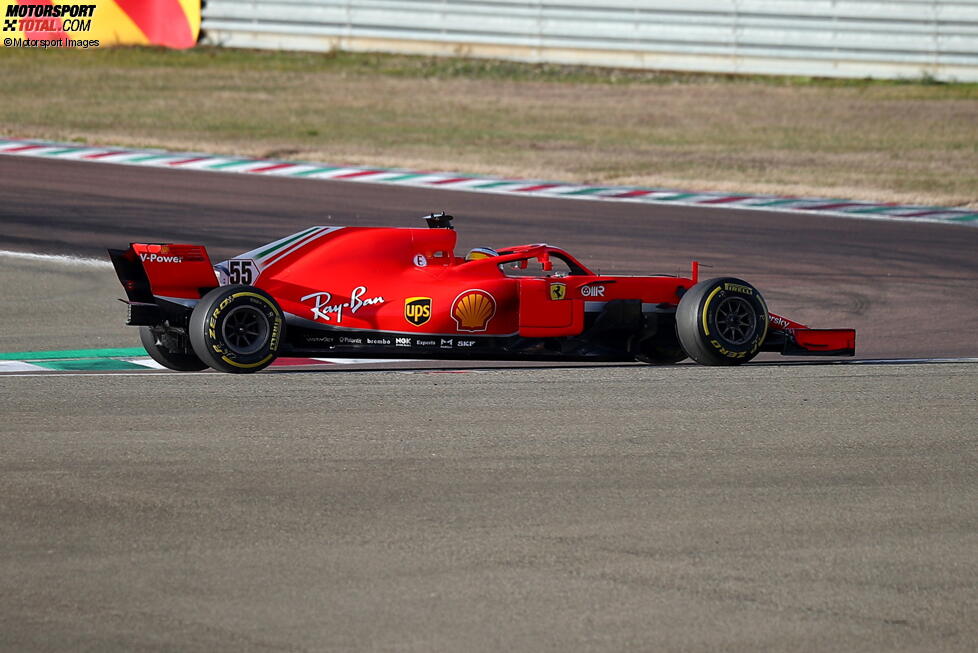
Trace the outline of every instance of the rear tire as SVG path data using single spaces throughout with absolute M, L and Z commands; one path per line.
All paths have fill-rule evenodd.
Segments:
M 696 284 L 684 294 L 677 308 L 676 317 L 677 332 L 682 345 L 689 357 L 701 364 L 711 366 L 739 365 L 752 359 L 757 355 L 767 334 L 768 324 L 768 313 L 766 304 L 758 291 L 748 283 L 736 278 L 715 278 Z
M 206 369 L 208 365 L 202 361 L 196 354 L 191 352 L 173 351 L 165 345 L 168 340 L 176 336 L 168 336 L 164 333 L 154 332 L 153 328 L 148 326 L 140 326 L 139 331 L 141 343 L 151 358 L 166 368 L 177 371 L 198 371 Z
M 196 354 L 204 363 L 217 370 L 230 373 L 253 373 L 265 368 L 274 361 L 283 336 L 285 326 L 282 312 L 273 298 L 266 292 L 252 286 L 236 285 L 214 288 L 202 298 L 191 314 L 189 330 L 191 343 Z

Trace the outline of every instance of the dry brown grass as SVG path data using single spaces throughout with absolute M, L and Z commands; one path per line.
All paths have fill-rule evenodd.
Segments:
M 768 81 L 686 77 L 605 83 L 600 79 L 537 81 L 482 74 L 474 78 L 368 70 L 307 55 L 128 50 L 82 53 L 5 51 L 0 80 L 5 92 L 0 108 L 0 131 L 11 136 L 182 149 L 349 164 L 415 168 L 607 184 L 838 197 L 944 205 L 978 205 L 978 87 L 917 84 L 781 84 Z

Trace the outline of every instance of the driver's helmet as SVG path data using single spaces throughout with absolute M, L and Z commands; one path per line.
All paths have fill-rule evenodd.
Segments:
M 466 254 L 465 259 L 467 261 L 472 261 L 495 257 L 499 255 L 495 250 L 487 247 L 477 247 L 472 249 Z

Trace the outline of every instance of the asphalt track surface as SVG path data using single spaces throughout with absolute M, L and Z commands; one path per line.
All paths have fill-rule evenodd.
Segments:
M 104 248 L 141 240 L 202 243 L 217 261 L 313 224 L 408 226 L 421 224 L 416 216 L 443 209 L 455 215 L 461 248 L 541 242 L 562 246 L 602 273 L 685 273 L 694 258 L 709 266 L 701 274 L 731 275 L 747 279 L 761 290 L 773 311 L 813 326 L 858 328 L 857 351 L 862 356 L 974 356 L 978 346 L 974 325 L 978 322 L 978 228 L 963 225 L 917 224 L 703 208 L 503 196 L 376 185 L 88 164 L 78 162 L 0 157 L 1 249 L 104 256 Z
M 796 365 L 761 363 L 738 368 L 615 366 L 472 369 L 283 370 L 251 376 L 151 373 L 0 377 L 0 650 L 853 650 L 973 650 L 978 639 L 978 364 Z M 816 326 L 855 326 L 860 357 L 978 356 L 978 228 L 686 208 L 519 198 L 352 184 L 163 171 L 0 157 L 0 249 L 87 255 L 134 240 L 201 242 L 219 258 L 312 224 L 411 225 L 412 217 L 443 208 L 456 215 L 462 247 L 549 241 L 607 272 L 682 272 L 692 257 L 758 285 L 775 311 Z M 134 346 L 134 333 L 121 327 L 110 270 L 0 261 L 0 350 Z

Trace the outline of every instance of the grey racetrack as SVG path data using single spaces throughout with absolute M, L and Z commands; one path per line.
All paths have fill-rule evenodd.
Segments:
M 784 364 L 777 359 L 734 369 L 629 365 L 463 369 L 388 364 L 368 369 L 274 370 L 248 377 L 204 373 L 0 375 L 0 649 L 14 651 L 544 651 L 972 651 L 978 639 L 978 364 Z M 826 326 L 856 326 L 863 357 L 978 356 L 972 325 L 978 312 L 978 229 L 942 225 L 911 225 L 733 212 L 534 200 L 347 184 L 230 177 L 0 158 L 0 248 L 86 254 L 140 237 L 204 243 L 225 255 L 317 221 L 317 206 L 339 223 L 404 224 L 427 209 L 449 208 L 470 245 L 551 240 L 607 270 L 639 272 L 650 258 L 671 269 L 705 253 L 721 274 L 736 273 L 767 288 L 772 309 Z M 0 259 L 0 342 L 2 351 L 135 346 L 135 335 L 123 327 L 111 270 Z M 602 229 L 588 228 L 588 210 L 602 219 Z

